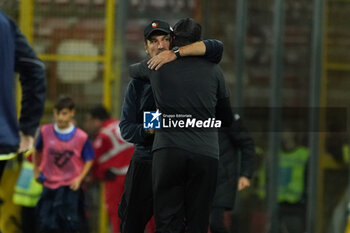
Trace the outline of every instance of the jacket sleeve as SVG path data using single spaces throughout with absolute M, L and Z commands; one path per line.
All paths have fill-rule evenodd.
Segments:
M 148 59 L 146 60 L 141 61 L 143 62 L 136 63 L 129 66 L 129 73 L 130 77 L 134 79 L 149 80 L 149 76 L 150 76 L 152 70 L 148 68 L 148 67 L 147 63 Z
M 121 134 L 124 140 L 130 143 L 139 144 L 148 144 L 152 142 L 154 137 L 153 135 L 147 133 L 141 124 L 137 121 L 138 117 L 138 109 L 139 105 L 137 102 L 139 93 L 136 92 L 135 86 L 133 81 L 131 81 L 128 86 L 126 94 L 122 108 L 121 116 L 119 125 Z
M 93 147 L 95 154 L 94 162 L 93 167 L 93 175 L 97 178 L 101 180 L 104 180 L 106 171 L 111 167 L 108 163 L 99 161 L 101 160 L 99 159 L 112 148 L 112 145 L 110 139 L 106 136 L 100 133 L 96 136 L 96 137 L 93 142 Z
M 237 148 L 240 150 L 242 155 L 241 162 L 240 176 L 244 176 L 251 179 L 255 165 L 255 147 L 253 139 L 252 139 L 247 130 L 244 126 L 238 114 L 234 114 L 234 120 L 232 124 L 232 126 L 228 132 L 231 141 L 235 146 Z
M 221 61 L 223 52 L 223 44 L 221 41 L 213 39 L 209 39 L 207 40 L 203 40 L 204 43 L 206 47 L 206 51 L 204 57 L 205 58 L 209 61 L 217 64 Z
M 233 120 L 233 115 L 231 107 L 228 88 L 226 87 L 226 83 L 222 72 L 219 66 L 217 64 L 215 71 L 215 75 L 216 75 L 218 80 L 217 95 L 217 101 L 215 109 L 216 115 L 215 113 L 216 118 L 222 122 L 222 127 L 231 127 Z
M 20 113 L 19 126 L 21 131 L 27 135 L 34 135 L 38 126 L 44 110 L 45 95 L 46 87 L 46 81 L 45 66 L 36 55 L 34 51 L 29 44 L 14 22 L 10 20 L 15 36 L 15 69 L 20 75 L 20 80 L 22 91 L 21 114 Z

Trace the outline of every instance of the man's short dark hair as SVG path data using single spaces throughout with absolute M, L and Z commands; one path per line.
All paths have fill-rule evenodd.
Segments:
M 75 108 L 75 104 L 71 97 L 65 96 L 60 96 L 56 101 L 54 105 L 54 109 L 55 109 L 59 112 L 64 109 L 66 108 L 70 110 L 76 109 Z
M 110 118 L 110 116 L 107 110 L 104 106 L 100 105 L 98 105 L 91 109 L 90 114 L 92 118 L 102 120 L 100 121 L 104 121 Z
M 174 32 L 175 38 L 173 42 L 174 47 L 175 46 L 181 46 L 193 43 L 201 40 L 201 25 L 191 18 L 180 19 L 175 25 L 174 28 Z

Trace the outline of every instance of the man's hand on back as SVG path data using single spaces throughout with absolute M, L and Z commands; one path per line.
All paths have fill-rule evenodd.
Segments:
M 170 62 L 176 60 L 177 57 L 176 57 L 175 53 L 171 50 L 166 50 L 153 57 L 147 62 L 148 66 L 148 68 L 152 69 L 157 70 L 162 66 L 165 64 Z

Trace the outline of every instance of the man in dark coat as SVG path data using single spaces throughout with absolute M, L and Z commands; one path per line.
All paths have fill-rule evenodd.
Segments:
M 250 179 L 252 175 L 254 167 L 255 149 L 254 142 L 243 125 L 239 115 L 234 113 L 234 120 L 231 128 L 219 130 L 219 145 L 220 149 L 219 162 L 217 186 L 210 217 L 210 227 L 211 233 L 225 233 L 229 232 L 227 228 L 224 224 L 224 214 L 225 212 L 233 209 L 236 197 L 237 190 L 239 191 L 250 186 Z
M 222 72 L 218 66 L 199 57 L 185 58 L 180 58 L 164 66 L 156 72 L 152 72 L 148 75 L 142 76 L 148 70 L 137 70 L 130 72 L 131 77 L 149 79 L 151 83 L 156 103 L 163 116 L 191 116 L 186 119 L 186 125 L 192 124 L 196 126 L 182 128 L 179 122 L 179 128 L 170 128 L 166 126 L 156 131 L 153 147 L 153 172 L 152 176 L 154 196 L 154 209 L 157 232 L 182 232 L 186 227 L 188 232 L 197 233 L 203 233 L 207 231 L 212 200 L 215 192 L 219 152 L 218 137 L 217 129 L 211 129 L 201 126 L 206 122 L 214 122 L 216 128 L 216 123 L 220 120 L 223 126 L 230 127 L 233 119 L 229 102 L 229 97 Z M 190 19 L 182 19 L 174 27 L 175 41 L 174 52 L 178 51 L 178 47 L 199 41 L 201 32 L 200 25 Z M 157 111 L 154 119 L 159 116 Z
M 23 152 L 31 148 L 34 141 L 33 137 L 36 130 L 38 128 L 40 119 L 43 113 L 44 107 L 46 84 L 45 65 L 40 61 L 22 33 L 19 30 L 16 24 L 4 13 L 0 9 L 0 179 L 3 172 L 7 160 L 12 159 L 18 151 Z M 15 85 L 15 72 L 20 73 L 20 80 L 22 91 L 22 96 L 20 117 L 18 123 L 16 111 L 16 99 L 14 95 Z
M 121 219 L 121 232 L 136 233 L 143 232 L 146 224 L 149 221 L 153 214 L 152 170 L 152 147 L 154 136 L 149 130 L 143 128 L 143 112 L 157 109 L 149 81 L 133 79 L 129 84 L 125 97 L 122 109 L 120 128 L 121 134 L 125 140 L 134 144 L 136 149 L 132 157 L 126 177 L 123 196 L 119 209 L 119 215 Z M 171 27 L 166 22 L 159 20 L 153 20 L 144 30 L 146 52 L 151 57 L 149 65 L 154 64 L 154 68 L 159 68 L 164 64 L 177 58 L 176 51 L 170 50 L 170 40 L 172 32 Z M 178 48 L 179 56 L 186 56 L 194 55 L 201 56 L 212 63 L 220 63 L 223 48 L 221 41 L 212 40 L 206 40 Z

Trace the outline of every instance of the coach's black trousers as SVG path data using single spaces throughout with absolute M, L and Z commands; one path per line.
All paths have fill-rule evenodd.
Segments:
M 130 163 L 130 165 L 125 179 L 124 190 L 119 207 L 118 214 L 121 220 L 120 223 L 120 228 L 122 233 L 140 233 L 144 232 L 145 227 L 147 223 L 151 218 L 153 214 L 153 204 L 152 181 L 152 159 L 135 159 L 133 158 Z
M 215 192 L 217 175 L 218 160 L 210 157 L 175 148 L 165 148 L 157 150 L 153 153 L 153 172 L 152 177 L 153 183 L 154 205 L 154 212 L 156 228 L 156 233 L 178 233 L 182 232 L 197 233 L 205 233 L 208 231 L 209 217 L 213 197 Z

